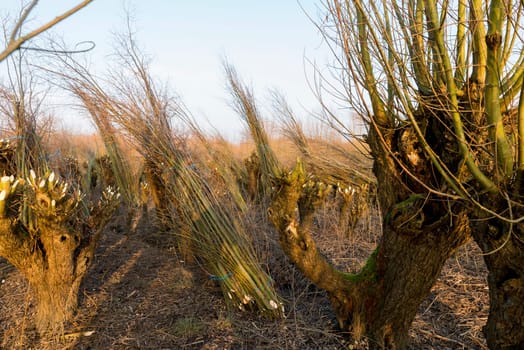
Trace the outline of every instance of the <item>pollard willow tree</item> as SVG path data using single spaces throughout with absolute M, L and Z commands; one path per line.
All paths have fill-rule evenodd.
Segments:
M 0 256 L 6 259 L 23 274 L 31 287 L 36 311 L 35 320 L 36 328 L 41 335 L 55 335 L 61 333 L 77 308 L 80 285 L 92 262 L 96 245 L 105 226 L 119 202 L 119 194 L 109 188 L 102 192 L 81 191 L 82 183 L 74 178 L 61 179 L 50 170 L 49 155 L 46 151 L 42 136 L 46 130 L 39 108 L 42 102 L 36 96 L 33 80 L 28 83 L 26 77 L 35 78 L 28 69 L 23 58 L 20 54 L 14 65 L 17 79 L 7 88 L 2 88 L 0 96 L 0 110 L 8 127 L 4 132 L 11 138 L 0 143 Z
M 7 102 L 8 109 L 1 106 L 4 117 L 12 118 L 17 141 L 14 152 L 4 141 L 0 146 L 3 175 L 0 179 L 0 256 L 5 258 L 25 276 L 31 286 L 36 304 L 36 327 L 40 334 L 61 332 L 65 323 L 70 320 L 77 307 L 80 284 L 92 262 L 95 249 L 103 229 L 119 202 L 119 194 L 109 188 L 103 191 L 100 197 L 95 199 L 80 191 L 77 185 L 60 179 L 48 167 L 36 129 L 36 115 L 31 112 L 33 94 L 26 90 L 25 81 L 26 72 L 22 72 L 22 54 L 14 64 L 16 72 L 16 84 L 12 86 L 13 94 L 7 89 L 2 89 L 2 102 Z M 5 47 L 0 53 L 0 63 L 20 49 L 47 50 L 22 46 L 89 4 L 93 0 L 84 0 L 51 20 L 25 33 L 25 27 L 39 0 L 23 1 L 21 11 L 11 30 L 5 29 Z
M 5 258 L 23 274 L 32 288 L 36 306 L 36 327 L 40 334 L 62 332 L 64 324 L 71 319 L 78 305 L 78 296 L 80 285 L 93 260 L 94 252 L 103 228 L 112 216 L 114 210 L 118 204 L 118 194 L 111 189 L 106 189 L 98 201 L 88 201 L 82 192 L 60 179 L 52 172 L 39 178 L 33 170 L 26 179 L 4 176 L 0 178 L 0 256 Z
M 279 232 L 282 245 L 287 254 L 315 284 L 327 291 L 341 326 L 351 331 L 355 337 L 368 336 L 372 347 L 394 349 L 405 348 L 408 338 L 408 330 L 418 308 L 437 278 L 446 259 L 472 236 L 483 251 L 489 272 L 490 312 L 484 333 L 491 349 L 520 349 L 524 347 L 524 249 L 523 214 L 524 136 L 524 61 L 522 19 L 523 1 L 467 1 L 407 0 L 393 1 L 325 0 L 325 20 L 318 25 L 334 53 L 341 86 L 335 93 L 368 124 L 367 140 L 374 160 L 374 172 L 377 178 L 383 235 L 375 251 L 358 274 L 348 274 L 337 270 L 320 255 L 309 233 L 312 212 L 325 191 L 321 184 L 307 181 L 302 166 L 280 177 L 270 213 L 271 218 Z M 332 113 L 330 122 L 341 123 Z

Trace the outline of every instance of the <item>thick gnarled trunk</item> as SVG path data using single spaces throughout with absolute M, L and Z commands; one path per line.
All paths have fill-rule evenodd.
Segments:
M 33 290 L 37 302 L 36 325 L 39 333 L 54 332 L 59 331 L 66 321 L 70 320 L 74 313 L 78 304 L 78 295 L 80 284 L 92 260 L 94 252 L 95 240 L 99 237 L 83 237 L 82 233 L 68 231 L 64 226 L 49 222 L 41 223 L 40 244 L 37 259 L 29 260 L 29 264 L 22 271 L 26 276 Z M 36 264 L 30 264 L 36 260 L 40 261 Z
M 78 295 L 80 284 L 92 260 L 96 240 L 98 236 L 85 236 L 80 233 L 70 231 L 61 225 L 41 219 L 39 236 L 34 242 L 28 237 L 24 240 L 24 232 L 22 227 L 12 224 L 9 219 L 3 219 L 1 227 L 1 232 L 3 247 L 8 247 L 12 249 L 0 249 L 0 253 L 14 265 L 27 279 L 34 293 L 36 304 L 36 327 L 40 334 L 60 332 L 65 322 L 71 319 L 78 304 Z
M 419 309 L 420 304 L 424 301 L 437 279 L 446 260 L 462 245 L 469 239 L 468 220 L 464 214 L 459 214 L 451 224 L 448 216 L 443 217 L 435 223 L 422 227 L 415 232 L 408 229 L 404 230 L 394 228 L 385 224 L 383 238 L 379 246 L 376 264 L 376 279 L 371 287 L 375 289 L 371 294 L 375 302 L 372 306 L 368 305 L 363 305 L 369 316 L 367 335 L 377 344 L 371 344 L 371 348 L 403 349 L 407 345 L 409 328 Z M 361 291 L 364 300 L 369 299 L 369 288 Z
M 37 329 L 40 334 L 57 334 L 62 333 L 63 327 L 67 321 L 71 319 L 75 312 L 78 304 L 78 295 L 80 282 L 83 276 L 76 276 L 76 278 L 66 275 L 58 275 L 53 271 L 48 270 L 38 274 L 31 274 L 25 273 L 32 289 L 35 298 L 36 306 L 35 324 Z
M 420 304 L 426 297 L 438 277 L 445 262 L 469 237 L 468 217 L 462 212 L 457 212 L 451 219 L 448 211 L 439 204 L 435 206 L 444 213 L 436 221 L 428 222 L 426 199 L 420 197 L 410 198 L 391 207 L 384 219 L 383 226 L 383 237 L 376 250 L 358 274 L 349 274 L 338 271 L 320 254 L 310 232 L 314 208 L 319 203 L 325 189 L 321 185 L 305 181 L 304 173 L 299 166 L 280 182 L 270 210 L 270 218 L 278 231 L 281 245 L 287 256 L 319 287 L 327 291 L 340 326 L 345 330 L 349 330 L 355 338 L 369 336 L 371 348 L 402 349 L 406 347 L 408 339 L 408 330 L 418 310 Z
M 484 330 L 488 345 L 492 350 L 505 349 L 524 349 L 524 227 L 522 223 L 512 225 L 507 222 L 491 218 L 477 221 L 471 230 L 475 240 L 485 254 L 484 259 L 488 268 L 488 281 L 490 297 L 490 311 L 487 323 Z M 519 216 L 523 215 L 521 211 Z

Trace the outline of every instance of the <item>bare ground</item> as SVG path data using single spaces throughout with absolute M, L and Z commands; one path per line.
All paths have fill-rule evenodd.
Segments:
M 271 231 L 261 231 L 261 254 L 286 302 L 286 319 L 268 321 L 255 313 L 227 310 L 217 282 L 209 280 L 197 264 L 188 264 L 177 257 L 170 241 L 164 236 L 151 234 L 151 228 L 146 228 L 132 234 L 123 231 L 120 225 L 114 224 L 109 227 L 98 248 L 95 261 L 81 289 L 80 307 L 76 318 L 66 327 L 64 336 L 50 339 L 41 338 L 36 335 L 32 319 L 34 310 L 30 291 L 23 277 L 7 262 L 0 259 L 0 348 L 5 349 L 252 349 L 364 349 L 365 345 L 352 343 L 336 328 L 334 317 L 325 294 L 309 283 L 282 256 L 271 237 Z M 481 327 L 486 322 L 488 309 L 488 291 L 485 279 L 486 271 L 478 250 L 471 242 L 448 262 L 438 282 L 423 304 L 410 332 L 412 349 L 486 349 Z M 359 229 L 348 239 L 330 229 L 333 223 L 319 222 L 322 234 L 317 237 L 322 250 L 336 265 L 356 269 L 373 247 L 376 237 L 368 232 L 377 222 L 361 222 Z

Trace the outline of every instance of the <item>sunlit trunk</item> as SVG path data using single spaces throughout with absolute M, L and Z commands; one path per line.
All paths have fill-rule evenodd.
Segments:
M 94 249 L 99 236 L 99 231 L 93 235 L 90 229 L 84 226 L 85 232 L 75 232 L 62 223 L 58 224 L 52 220 L 41 217 L 39 223 L 40 228 L 38 237 L 31 238 L 26 228 L 8 219 L 0 219 L 0 254 L 13 264 L 27 279 L 32 289 L 36 304 L 36 327 L 40 334 L 55 334 L 62 331 L 65 323 L 71 319 L 78 305 L 78 295 L 80 285 L 93 259 Z
M 440 274 L 442 268 L 447 259 L 469 238 L 469 230 L 467 226 L 467 218 L 463 215 L 459 215 L 450 226 L 450 218 L 445 216 L 436 222 L 411 232 L 408 228 L 402 232 L 386 225 L 384 235 L 378 249 L 376 272 L 376 281 L 365 289 L 360 288 L 363 298 L 359 301 L 362 309 L 367 313 L 368 321 L 366 334 L 371 338 L 370 348 L 403 349 L 407 346 L 409 328 L 419 309 L 420 304 L 424 301 Z

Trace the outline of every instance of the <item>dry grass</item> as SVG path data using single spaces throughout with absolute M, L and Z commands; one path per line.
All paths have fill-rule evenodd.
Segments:
M 50 154 L 51 161 L 59 160 L 68 157 L 72 157 L 78 160 L 80 163 L 88 161 L 90 156 L 103 154 L 105 153 L 103 141 L 98 134 L 92 134 L 88 135 L 80 134 L 73 134 L 64 130 L 57 130 L 45 142 L 48 154 Z

